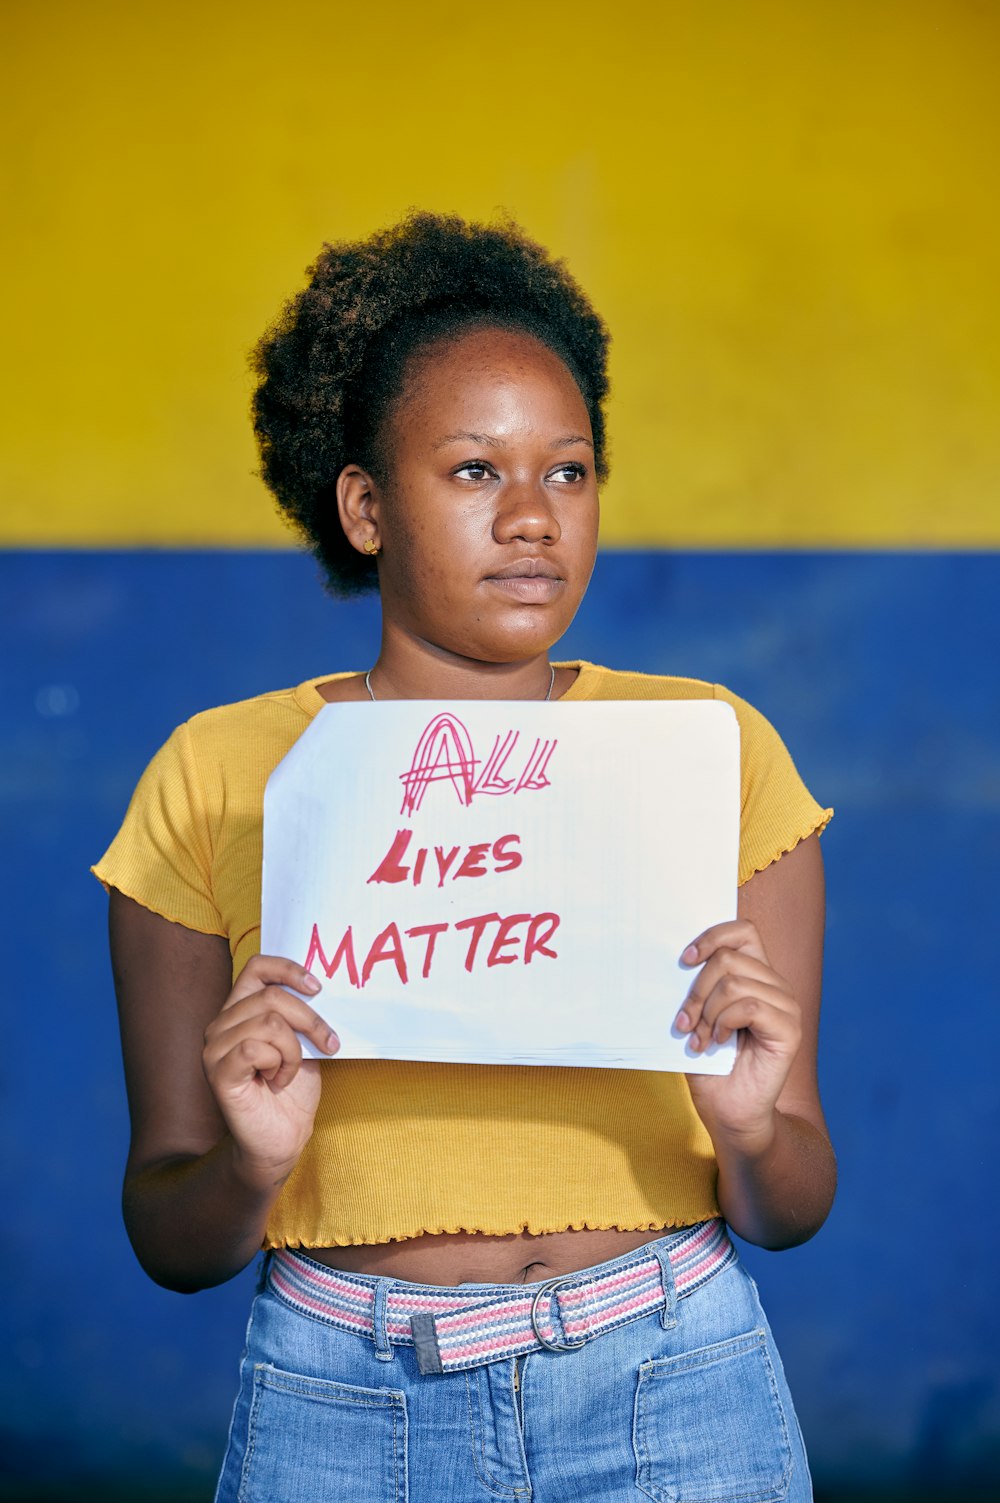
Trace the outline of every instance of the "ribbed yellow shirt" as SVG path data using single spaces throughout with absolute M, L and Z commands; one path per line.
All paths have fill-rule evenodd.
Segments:
M 680 1074 L 636 1070 L 437 1064 L 399 1061 L 333 1060 L 323 1065 L 323 1087 L 313 1135 L 275 1205 L 266 1231 L 265 1246 L 323 1246 L 386 1242 L 428 1232 L 539 1233 L 582 1228 L 650 1229 L 690 1224 L 718 1214 L 714 1152 Z M 178 728 L 145 770 L 115 841 L 93 870 L 100 880 L 175 923 L 229 939 L 235 976 L 259 948 L 263 793 L 268 776 L 326 702 L 317 690 L 329 676 L 198 715 Z M 829 821 L 831 814 L 811 799 L 777 733 L 754 708 L 719 686 L 696 680 L 614 671 L 583 663 L 564 700 L 723 699 L 734 708 L 740 725 L 742 782 L 739 878 L 741 884 Z

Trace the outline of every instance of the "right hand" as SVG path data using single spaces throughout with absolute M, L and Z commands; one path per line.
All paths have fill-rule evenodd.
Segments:
M 235 1145 L 238 1166 L 251 1184 L 267 1189 L 286 1180 L 311 1135 L 320 1095 L 320 1061 L 304 1059 L 297 1031 L 328 1055 L 339 1050 L 339 1041 L 328 1025 L 306 1002 L 290 994 L 285 986 L 314 996 L 322 988 L 312 973 L 286 958 L 257 955 L 246 964 L 218 1016 L 206 1027 L 202 1059 L 206 1077 Z

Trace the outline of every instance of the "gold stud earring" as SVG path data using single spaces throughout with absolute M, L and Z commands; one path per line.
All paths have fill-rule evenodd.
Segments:
M 369 556 L 374 557 L 380 552 L 380 548 L 373 538 L 369 538 L 364 541 L 363 546 L 364 550 Z

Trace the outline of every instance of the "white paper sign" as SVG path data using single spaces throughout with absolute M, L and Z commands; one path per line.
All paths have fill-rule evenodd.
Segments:
M 304 963 L 324 985 L 315 1004 L 342 1040 L 339 1057 L 619 1067 L 725 1074 L 733 1067 L 735 1040 L 695 1056 L 671 1025 L 693 977 L 678 956 L 701 930 L 735 915 L 739 821 L 739 729 L 732 708 L 718 701 L 536 703 L 490 701 L 335 704 L 324 707 L 268 780 L 264 802 L 262 950 Z

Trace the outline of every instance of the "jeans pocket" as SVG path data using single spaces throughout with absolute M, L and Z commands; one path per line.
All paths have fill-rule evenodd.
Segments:
M 658 1503 L 781 1503 L 788 1491 L 793 1462 L 787 1426 L 764 1330 L 759 1330 L 667 1359 L 650 1360 L 640 1368 L 634 1411 L 634 1441 L 638 1487 Z
M 327 1503 L 405 1503 L 407 1492 L 407 1417 L 404 1393 L 390 1389 L 370 1389 L 288 1373 L 265 1363 L 255 1367 L 246 1446 L 239 1490 L 239 1503 L 312 1503 L 319 1497 Z

